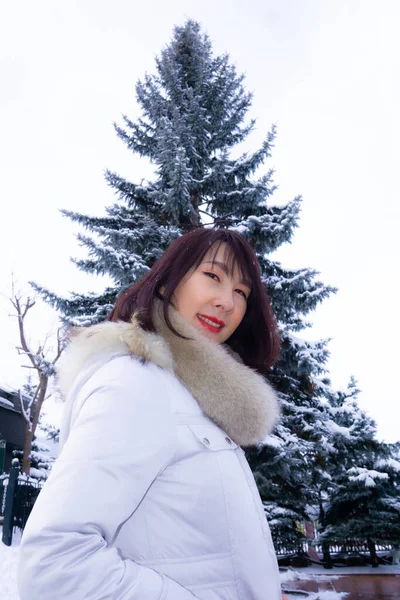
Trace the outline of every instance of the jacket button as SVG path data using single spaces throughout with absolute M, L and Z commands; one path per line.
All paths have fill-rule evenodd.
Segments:
M 231 445 L 232 444 L 232 440 L 228 437 L 226 437 L 225 440 L 227 443 Z
M 203 437 L 203 443 L 208 446 L 210 445 L 210 443 L 209 439 L 205 437 L 204 439 Z

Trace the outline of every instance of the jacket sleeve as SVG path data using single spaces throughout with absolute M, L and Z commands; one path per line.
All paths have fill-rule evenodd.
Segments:
M 170 463 L 176 449 L 175 429 L 168 399 L 165 390 L 170 376 L 153 365 L 143 365 L 130 357 L 121 356 L 113 359 L 97 371 L 82 388 L 76 400 L 80 408 L 74 420 L 71 431 L 50 476 L 36 502 L 24 532 L 20 552 L 18 580 L 20 600 L 156 600 L 193 600 L 194 595 L 175 581 L 152 569 L 123 558 L 112 544 L 121 526 L 134 512 L 158 474 Z

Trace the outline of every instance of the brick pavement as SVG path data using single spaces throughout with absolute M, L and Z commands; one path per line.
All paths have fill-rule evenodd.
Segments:
M 289 581 L 283 584 L 284 590 L 302 590 L 312 592 L 326 591 L 347 592 L 346 600 L 400 600 L 400 576 L 396 575 L 369 575 L 351 575 L 330 577 L 327 575 L 318 575 L 314 578 L 308 581 L 301 580 L 293 581 Z

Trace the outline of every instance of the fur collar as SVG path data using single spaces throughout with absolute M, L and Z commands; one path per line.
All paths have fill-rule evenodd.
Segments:
M 65 351 L 58 367 L 58 381 L 61 392 L 66 397 L 84 364 L 97 354 L 131 353 L 162 368 L 173 372 L 191 393 L 207 416 L 219 426 L 237 443 L 242 446 L 247 446 L 260 443 L 271 430 L 279 414 L 278 404 L 276 394 L 263 377 L 237 360 L 227 348 L 212 343 L 188 323 L 171 307 L 170 311 L 171 323 L 181 334 L 191 339 L 186 340 L 174 335 L 166 325 L 162 313 L 161 303 L 156 303 L 152 317 L 157 333 L 146 332 L 140 326 L 135 315 L 130 323 L 120 322 L 106 322 L 83 329 L 76 330 L 69 345 Z

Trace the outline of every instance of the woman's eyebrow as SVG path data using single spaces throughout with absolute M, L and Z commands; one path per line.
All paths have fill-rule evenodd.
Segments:
M 229 276 L 230 274 L 228 268 L 226 264 L 219 261 L 204 261 L 203 265 L 204 264 L 209 264 L 218 266 L 224 273 L 225 275 Z M 246 286 L 246 287 L 251 288 L 251 284 L 249 280 L 240 279 L 239 283 Z

